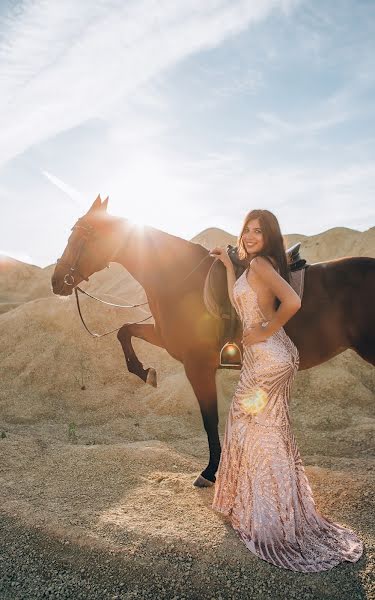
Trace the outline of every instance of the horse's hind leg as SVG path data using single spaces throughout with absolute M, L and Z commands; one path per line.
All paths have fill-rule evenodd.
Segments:
M 131 339 L 133 336 L 144 340 L 156 346 L 164 348 L 163 343 L 153 324 L 126 324 L 117 332 L 117 337 L 121 344 L 125 357 L 125 361 L 129 372 L 136 374 L 139 377 L 145 382 L 157 388 L 156 370 L 152 368 L 144 369 L 142 364 L 136 355 L 132 346 Z
M 352 349 L 356 351 L 359 356 L 375 367 L 375 313 L 374 309 L 375 295 L 375 260 L 363 258 L 363 261 L 367 261 L 363 269 L 368 271 L 360 282 L 359 291 L 353 287 L 352 295 L 348 300 L 348 304 L 352 307 L 353 314 L 349 320 L 348 318 L 350 335 L 348 336 L 351 343 L 349 344 Z
M 194 485 L 198 487 L 207 487 L 213 485 L 216 479 L 215 474 L 219 465 L 221 450 L 218 428 L 218 417 L 217 396 L 215 376 L 216 367 L 211 367 L 207 365 L 207 358 L 203 358 L 198 361 L 196 356 L 194 361 L 186 361 L 184 364 L 186 374 L 192 386 L 198 400 L 205 429 L 207 434 L 209 447 L 209 464 L 195 480 Z
M 359 356 L 372 365 L 375 366 L 375 335 L 371 338 L 369 334 L 368 336 L 363 336 L 362 338 L 353 348 Z
M 373 304 L 369 303 L 368 304 L 363 300 L 360 314 L 357 321 L 354 318 L 352 323 L 349 337 L 349 345 L 359 356 L 372 365 L 375 366 L 375 314 L 373 310 Z M 374 284 L 374 299 L 375 297 L 375 282 Z

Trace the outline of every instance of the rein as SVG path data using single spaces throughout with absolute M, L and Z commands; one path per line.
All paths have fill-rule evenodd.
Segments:
M 148 301 L 142 304 L 132 305 L 120 305 L 114 304 L 104 301 L 89 294 L 77 286 L 74 290 L 76 298 L 78 312 L 83 325 L 86 330 L 91 336 L 96 338 L 100 338 L 120 330 L 119 329 L 124 326 L 122 325 L 119 327 L 109 331 L 102 334 L 95 333 L 90 331 L 84 321 L 81 311 L 79 300 L 78 291 L 104 304 L 116 307 L 123 308 L 132 308 L 148 304 Z M 153 316 L 149 314 L 149 316 L 139 321 L 135 322 L 131 322 L 125 323 L 129 325 L 141 323 L 151 318 Z
M 74 272 L 86 281 L 89 281 L 89 278 L 84 276 L 78 271 L 77 266 L 79 259 L 86 241 L 95 230 L 91 225 L 87 224 L 85 226 L 77 224 L 71 228 L 73 229 L 78 228 L 83 229 L 85 233 L 82 238 L 77 254 L 76 258 L 73 264 L 69 269 L 69 272 L 65 275 L 63 280 L 65 285 L 74 287 L 74 292 L 75 294 L 78 312 L 82 323 L 87 332 L 93 337 L 100 338 L 120 330 L 124 325 L 101 334 L 90 331 L 83 318 L 79 301 L 78 291 L 83 294 L 103 304 L 114 307 L 121 308 L 137 308 L 149 304 L 147 300 L 145 303 L 123 305 L 111 303 L 96 297 L 81 289 L 78 285 L 74 286 Z M 198 268 L 211 254 L 207 254 L 185 278 L 179 282 L 182 283 L 195 272 Z M 134 322 L 128 322 L 124 324 L 128 325 L 139 324 L 153 317 L 151 313 L 149 316 L 141 320 Z M 60 257 L 56 263 L 64 264 Z M 109 264 L 104 265 L 109 269 Z

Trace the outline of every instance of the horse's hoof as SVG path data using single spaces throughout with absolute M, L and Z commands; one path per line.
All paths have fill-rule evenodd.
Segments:
M 156 388 L 157 386 L 157 377 L 155 369 L 149 367 L 146 379 L 146 383 Z
M 214 482 L 211 481 L 205 478 L 201 475 L 199 475 L 194 482 L 193 485 L 200 488 L 210 487 L 214 485 Z

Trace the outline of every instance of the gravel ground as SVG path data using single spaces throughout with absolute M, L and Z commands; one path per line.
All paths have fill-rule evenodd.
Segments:
M 369 554 L 365 555 L 354 565 L 342 564 L 327 572 L 315 574 L 294 573 L 273 567 L 260 560 L 232 560 L 230 556 L 216 558 L 211 554 L 198 560 L 182 548 L 178 552 L 173 545 L 151 545 L 138 548 L 136 557 L 120 551 L 90 547 L 52 536 L 38 528 L 26 527 L 11 517 L 0 516 L 0 600 L 35 600 L 40 598 L 105 600 L 152 599 L 184 599 L 213 598 L 217 600 L 235 599 L 284 600 L 296 599 L 301 600 L 355 600 L 375 598 L 374 582 L 371 578 L 374 574 Z
M 297 573 L 276 567 L 250 553 L 226 520 L 211 509 L 214 488 L 198 489 L 191 485 L 206 457 L 206 441 L 204 435 L 171 441 L 155 440 L 119 443 L 114 438 L 107 444 L 87 444 L 98 431 L 79 429 L 79 438 L 72 443 L 64 439 L 64 429 L 55 425 L 22 426 L 14 425 L 7 428 L 6 437 L 1 439 L 0 482 L 0 600 L 36 600 L 40 598 L 86 600 L 178 600 L 209 599 L 222 600 L 375 600 L 374 564 L 375 560 L 374 514 L 375 466 L 372 456 L 359 453 L 350 457 L 304 454 L 304 461 L 317 505 L 325 516 L 353 529 L 363 539 L 365 552 L 357 564 L 343 563 L 326 572 L 311 574 Z

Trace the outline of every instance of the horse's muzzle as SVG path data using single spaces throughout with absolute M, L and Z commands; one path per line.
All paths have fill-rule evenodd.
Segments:
M 52 276 L 51 280 L 52 290 L 55 295 L 66 296 L 68 296 L 72 294 L 73 288 L 73 284 L 69 285 L 65 282 L 65 276 L 63 281 L 61 281 L 60 277 L 58 280 L 56 277 Z

